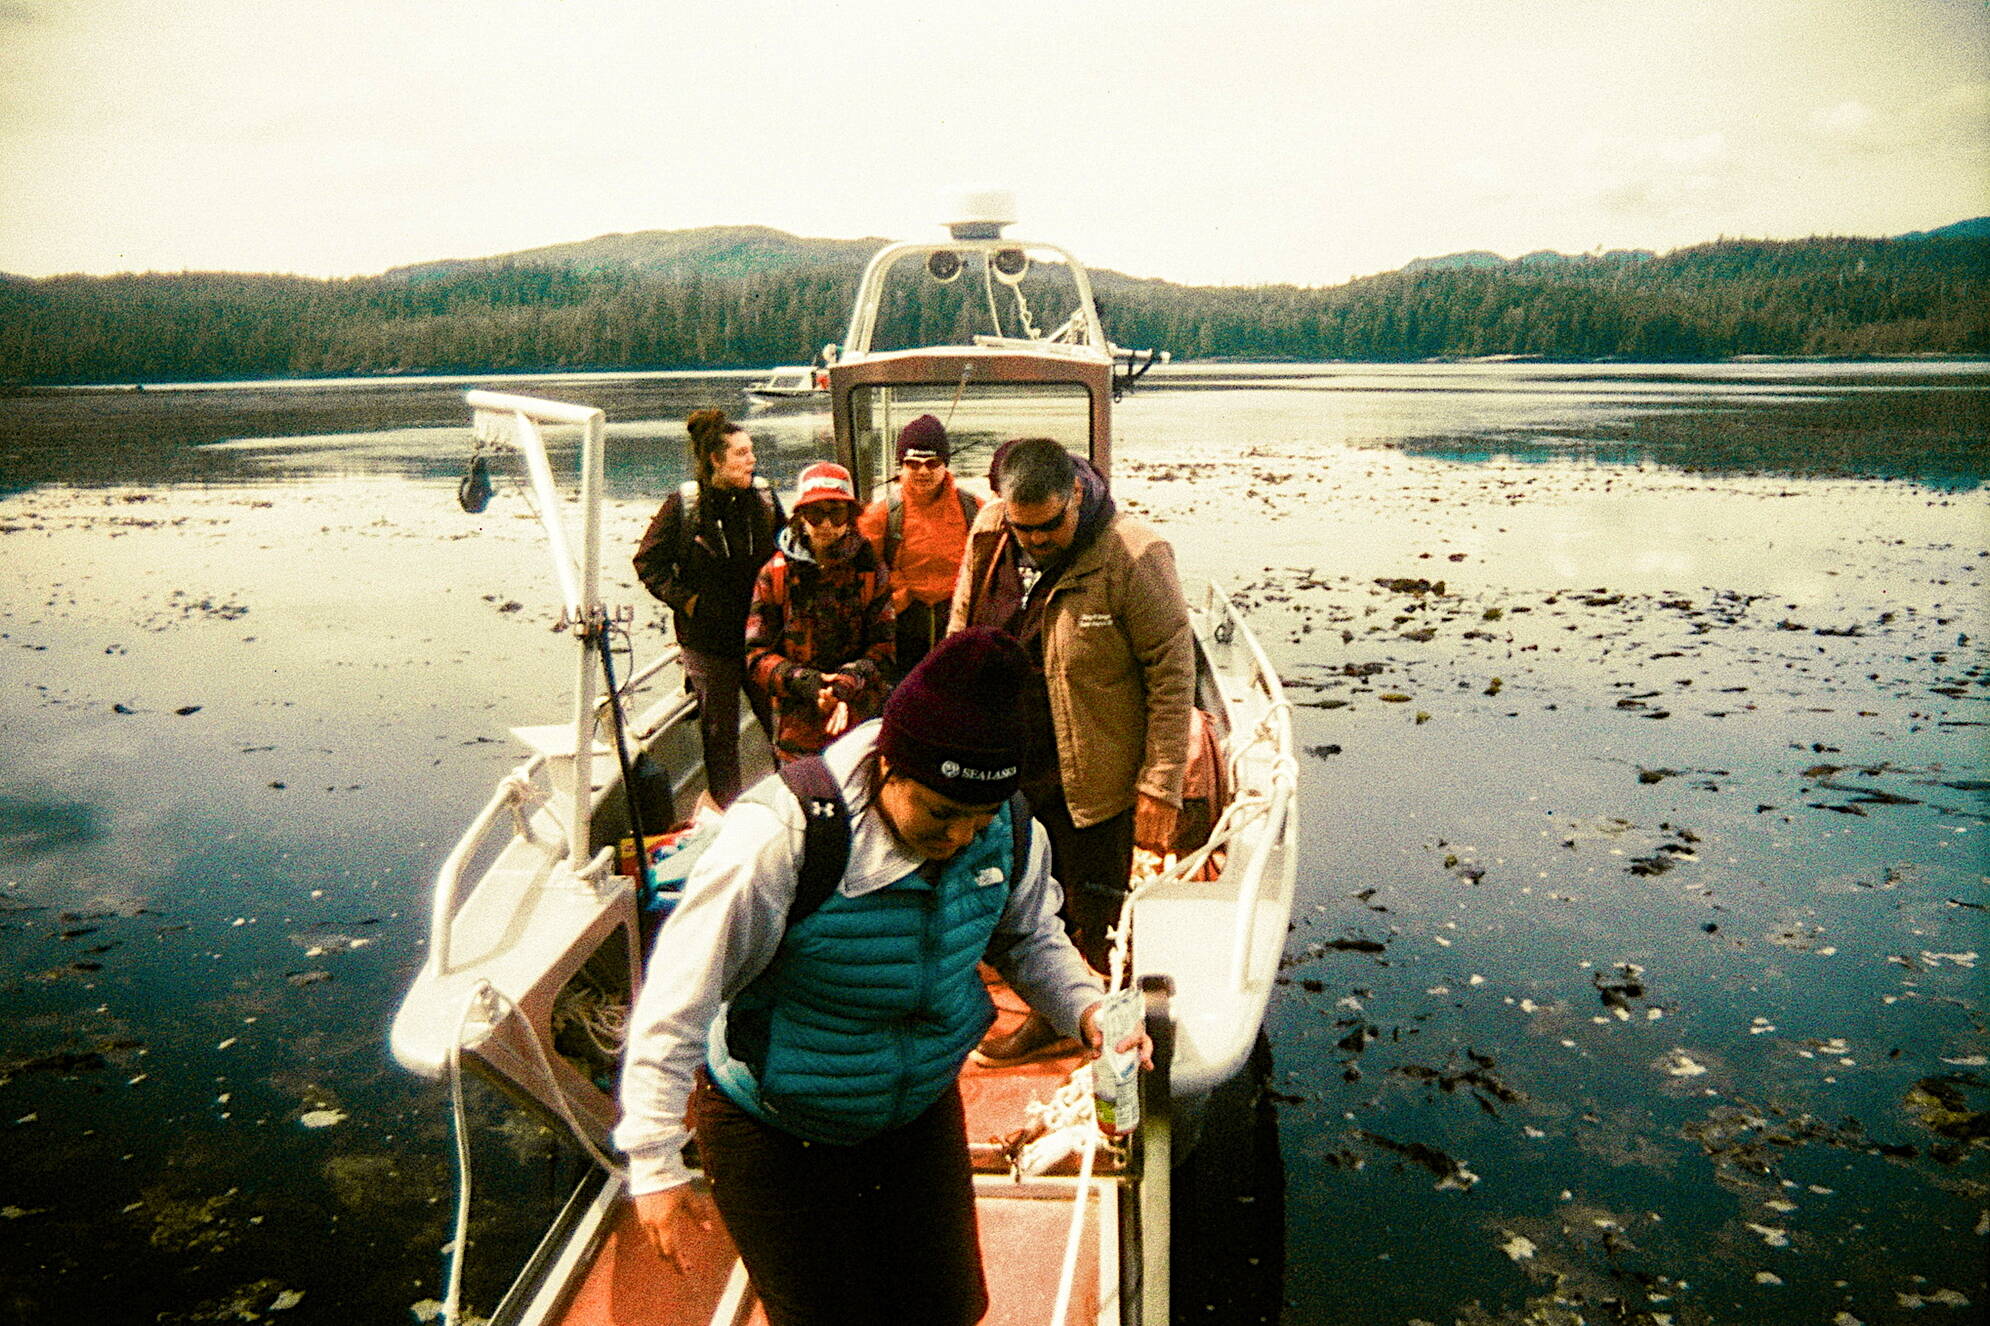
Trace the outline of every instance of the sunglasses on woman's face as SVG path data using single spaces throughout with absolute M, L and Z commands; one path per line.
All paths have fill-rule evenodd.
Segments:
M 798 513 L 805 522 L 812 525 L 831 524 L 843 524 L 848 522 L 849 516 L 840 503 L 830 503 L 826 502 L 811 505 L 803 508 Z
M 943 468 L 948 464 L 945 459 L 935 456 L 922 459 L 908 456 L 900 462 L 905 468 L 913 470 L 938 470 Z

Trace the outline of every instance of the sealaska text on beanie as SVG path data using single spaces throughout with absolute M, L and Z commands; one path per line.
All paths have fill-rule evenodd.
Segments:
M 964 805 L 988 806 L 1005 801 L 1017 788 L 1022 745 L 1016 704 L 1031 665 L 1026 652 L 1009 634 L 989 628 L 971 628 L 946 637 L 899 683 L 885 703 L 877 749 L 893 770 Z

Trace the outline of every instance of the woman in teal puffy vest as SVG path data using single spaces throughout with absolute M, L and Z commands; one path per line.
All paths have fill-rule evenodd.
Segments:
M 1012 831 L 1009 805 L 1019 766 L 1013 708 L 1028 660 L 1009 636 L 976 629 L 946 639 L 893 691 L 880 721 L 859 726 L 822 757 L 848 815 L 849 855 L 836 888 L 816 904 L 796 907 L 808 812 L 779 777 L 765 780 L 734 803 L 660 936 L 630 1024 L 616 1143 L 627 1155 L 637 1216 L 661 1255 L 671 1263 L 697 1214 L 681 1152 L 692 1131 L 717 1205 L 774 1326 L 893 1322 L 959 1326 L 979 1320 L 988 1305 L 973 1215 L 972 1172 L 956 1076 L 994 1016 L 975 964 L 986 952 L 1012 986 L 1054 1025 L 1095 1047 L 1099 981 L 1065 936 L 1042 833 Z

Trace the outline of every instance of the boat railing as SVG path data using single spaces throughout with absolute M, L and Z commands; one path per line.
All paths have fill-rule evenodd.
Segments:
M 499 823 L 499 816 L 509 809 L 511 841 L 541 843 L 554 860 L 573 860 L 571 837 L 560 822 L 555 789 L 548 785 L 553 762 L 544 755 L 535 755 L 497 781 L 497 788 L 436 872 L 436 886 L 428 918 L 428 968 L 438 976 L 450 975 L 450 950 L 456 929 L 456 913 L 462 905 L 465 875 Z M 568 872 L 578 885 L 600 889 L 616 857 L 614 848 L 604 848 Z M 558 833 L 547 835 L 533 829 L 533 817 L 541 809 L 548 813 Z
M 1297 766 L 1290 752 L 1291 709 L 1273 668 L 1252 633 L 1245 631 L 1250 661 L 1249 685 L 1260 694 L 1264 707 L 1246 739 L 1233 742 L 1228 761 L 1230 785 L 1235 791 L 1203 843 L 1185 856 L 1178 857 L 1129 892 L 1121 913 L 1120 934 L 1127 934 L 1126 920 L 1136 902 L 1182 881 L 1197 878 L 1215 855 L 1236 846 L 1250 829 L 1259 848 L 1244 860 L 1236 885 L 1234 930 L 1224 988 L 1234 994 L 1247 988 L 1258 929 L 1256 914 L 1266 872 L 1276 852 L 1284 849 L 1292 827 L 1291 811 L 1297 783 Z M 1233 602 L 1212 582 L 1205 609 L 1216 622 L 1212 634 L 1220 643 L 1234 641 L 1240 621 Z M 1257 822 L 1267 816 L 1271 821 L 1258 830 Z
M 599 593 L 605 458 L 605 413 L 600 409 L 504 393 L 473 390 L 464 395 L 474 412 L 475 434 L 480 445 L 510 446 L 524 458 L 535 508 L 544 529 L 563 604 L 563 622 L 575 631 L 581 644 L 574 711 L 574 743 L 568 790 L 570 810 L 566 818 L 570 856 L 577 861 L 588 852 L 598 685 L 593 647 L 607 627 Z M 579 557 L 572 552 L 560 514 L 562 505 L 539 424 L 577 426 L 583 429 L 579 502 L 582 525 Z
M 1251 857 L 1239 886 L 1227 987 L 1232 994 L 1243 991 L 1249 983 L 1255 942 L 1259 929 L 1256 913 L 1266 871 L 1290 822 L 1292 779 L 1282 773 L 1274 776 L 1274 792 L 1265 800 L 1265 809 L 1271 818 L 1261 834 L 1261 847 Z
M 641 692 L 667 668 L 681 662 L 681 646 L 671 643 L 617 686 L 616 696 L 604 696 L 597 704 L 597 726 L 604 725 L 610 721 L 609 707 L 618 695 L 624 702 Z M 661 712 L 644 715 L 645 721 L 642 726 L 630 728 L 628 735 L 637 742 L 645 742 L 696 705 L 696 696 L 687 691 L 679 691 L 663 708 Z
M 1184 880 L 1196 878 L 1213 855 L 1236 846 L 1259 819 L 1270 817 L 1270 824 L 1254 835 L 1261 848 L 1249 854 L 1239 877 L 1235 902 L 1236 918 L 1224 988 L 1235 993 L 1248 986 L 1257 925 L 1256 912 L 1266 869 L 1289 823 L 1290 802 L 1297 779 L 1282 768 L 1273 773 L 1265 789 L 1237 794 L 1226 808 L 1203 845 L 1175 861 L 1128 893 L 1122 919 L 1135 903 Z
M 1285 841 L 1291 836 L 1293 804 L 1297 785 L 1297 765 L 1291 753 L 1291 705 L 1283 696 L 1282 683 L 1254 633 L 1246 631 L 1242 634 L 1251 659 L 1251 685 L 1261 693 L 1265 708 L 1251 739 L 1232 752 L 1232 786 L 1239 786 L 1246 759 L 1263 759 L 1260 747 L 1269 746 L 1271 765 L 1266 775 L 1267 807 L 1272 819 L 1261 832 L 1261 849 L 1254 854 L 1239 890 L 1236 929 L 1233 939 L 1230 989 L 1240 992 L 1248 982 L 1254 940 L 1258 931 L 1254 918 L 1264 876 L 1274 855 L 1288 847 Z M 1221 605 L 1234 637 L 1237 620 L 1236 606 L 1225 593 Z M 1212 583 L 1212 597 L 1218 592 Z
M 438 870 L 432 901 L 429 965 L 438 976 L 449 971 L 453 921 L 461 901 L 464 875 L 507 809 L 513 837 L 528 843 L 546 841 L 546 836 L 534 829 L 533 816 L 543 808 L 558 823 L 557 789 L 551 788 L 553 757 L 541 751 L 508 772 Z M 671 644 L 619 685 L 616 693 L 625 699 L 639 692 L 681 657 L 679 647 Z M 695 697 L 687 693 L 675 697 L 628 735 L 643 743 L 695 706 Z M 599 731 L 608 725 L 607 710 L 613 699 L 604 695 L 597 703 L 596 726 Z M 594 879 L 605 862 L 605 851 L 575 874 Z M 570 839 L 561 824 L 560 841 L 552 845 L 557 856 L 570 856 Z
M 1256 912 L 1266 870 L 1289 834 L 1293 799 L 1296 795 L 1297 768 L 1290 751 L 1291 708 L 1277 674 L 1254 633 L 1242 631 L 1250 662 L 1249 685 L 1260 694 L 1264 709 L 1249 740 L 1233 746 L 1230 763 L 1231 787 L 1244 787 L 1248 764 L 1265 760 L 1268 747 L 1270 767 L 1264 771 L 1261 799 L 1250 811 L 1272 817 L 1259 833 L 1260 849 L 1253 853 L 1239 884 L 1228 987 L 1233 993 L 1243 990 L 1248 982 L 1257 927 Z M 1209 607 L 1212 614 L 1220 613 L 1221 637 L 1235 640 L 1241 623 L 1234 601 L 1213 582 L 1209 585 Z M 1232 837 L 1242 824 L 1232 826 Z
M 546 794 L 534 779 L 548 763 L 543 755 L 535 755 L 503 777 L 490 800 L 477 815 L 438 871 L 433 893 L 428 966 L 438 976 L 449 972 L 451 939 L 462 879 L 467 867 L 501 816 L 508 810 L 512 813 L 514 835 L 534 840 L 531 822 L 533 811 L 546 801 Z
M 681 661 L 681 648 L 674 644 L 665 647 L 658 655 L 640 668 L 622 683 L 621 691 L 625 696 L 640 690 L 656 677 L 666 666 Z
M 1025 239 L 956 237 L 946 240 L 894 243 L 878 251 L 866 265 L 840 354 L 845 358 L 870 353 L 888 274 L 899 261 L 912 256 L 928 261 L 936 255 L 951 255 L 956 270 L 963 254 L 981 254 L 985 274 L 1006 270 L 996 264 L 1012 254 L 1035 254 L 1066 267 L 1071 277 L 1077 306 L 1072 316 L 1077 322 L 1067 333 L 1067 344 L 1083 344 L 1092 354 L 1105 355 L 1109 343 L 1099 320 L 1088 272 L 1075 256 L 1059 246 Z M 1022 339 L 1021 345 L 1040 351 L 1051 344 L 1038 335 Z M 991 282 L 984 278 L 990 304 L 995 301 Z M 997 276 L 1005 285 L 1020 277 Z

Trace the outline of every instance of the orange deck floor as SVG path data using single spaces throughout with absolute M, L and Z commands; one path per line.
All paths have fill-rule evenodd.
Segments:
M 715 1216 L 689 1253 L 689 1272 L 681 1273 L 656 1258 L 625 1201 L 620 1208 L 594 1262 L 560 1317 L 561 1326 L 709 1326 L 737 1256 Z M 1069 1222 L 1067 1202 L 984 1196 L 978 1207 L 983 1256 L 992 1298 L 985 1326 L 1019 1326 L 1046 1321 L 1055 1296 Z M 994 1070 L 970 1061 L 963 1071 L 961 1085 L 978 1172 L 1003 1171 L 998 1142 L 1026 1124 L 1025 1104 L 1050 1098 L 1081 1062 L 1075 1054 Z M 1067 1321 L 1074 1324 L 1094 1322 L 1098 1311 L 1097 1240 L 1088 1237 L 1079 1265 Z M 1020 998 L 996 981 L 990 981 L 998 1012 L 997 1031 L 1006 1032 L 1021 1022 L 1026 1012 Z M 756 1305 L 747 1320 L 764 1326 L 766 1318 Z

